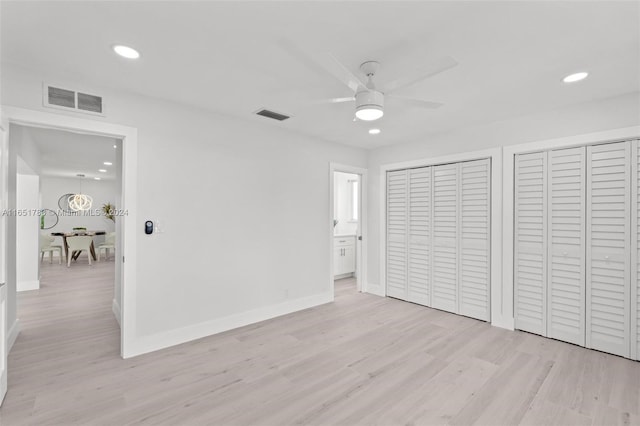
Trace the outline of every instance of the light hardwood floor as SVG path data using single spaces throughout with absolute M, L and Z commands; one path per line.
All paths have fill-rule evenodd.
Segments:
M 18 295 L 22 332 L 9 357 L 9 392 L 0 413 L 0 425 L 95 425 L 156 424 L 181 425 L 366 425 L 473 424 L 494 425 L 533 424 L 589 425 L 640 424 L 640 363 L 521 332 L 506 331 L 475 320 L 392 299 L 357 293 L 353 278 L 337 281 L 335 302 L 128 360 L 119 359 L 119 330 L 111 312 L 114 262 L 65 267 L 43 263 L 42 290 Z

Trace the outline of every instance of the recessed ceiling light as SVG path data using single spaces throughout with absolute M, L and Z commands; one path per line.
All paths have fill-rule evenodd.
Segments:
M 122 45 L 115 45 L 114 47 L 113 45 L 113 50 L 119 55 L 125 58 L 130 59 L 136 59 L 140 57 L 140 53 L 136 50 L 130 47 Z
M 368 133 L 372 135 L 376 135 L 380 133 L 381 131 L 381 130 L 377 128 L 373 128 L 369 130 Z
M 572 74 L 571 74 L 563 78 L 563 82 L 567 83 L 571 83 L 580 81 L 584 79 L 588 76 L 588 72 L 580 72 Z
M 109 166 L 113 165 L 112 164 L 112 162 L 105 162 L 102 164 Z
M 116 149 L 117 147 L 117 145 L 113 145 L 113 148 Z
M 106 173 L 108 171 L 105 169 L 99 169 L 98 171 L 102 173 Z
M 101 178 L 99 177 L 94 177 L 94 180 L 101 180 Z

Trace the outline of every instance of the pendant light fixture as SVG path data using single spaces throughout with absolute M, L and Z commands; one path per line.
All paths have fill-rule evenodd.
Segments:
M 86 176 L 83 174 L 76 174 L 80 179 L 80 190 L 77 194 L 73 194 L 68 198 L 68 202 L 69 208 L 73 211 L 85 211 L 91 209 L 93 201 L 91 197 L 85 194 L 82 194 L 82 179 Z

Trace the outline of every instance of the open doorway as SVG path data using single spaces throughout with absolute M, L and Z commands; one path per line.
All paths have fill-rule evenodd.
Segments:
M 129 358 L 145 351 L 138 343 L 135 333 L 136 325 L 136 304 L 137 234 L 136 230 L 137 182 L 137 129 L 133 127 L 41 111 L 2 105 L 0 116 L 1 125 L 0 156 L 0 205 L 3 211 L 16 210 L 16 200 L 17 156 L 20 150 L 8 146 L 14 126 L 22 126 L 65 131 L 74 134 L 102 136 L 118 140 L 121 162 L 115 164 L 118 168 L 117 176 L 121 179 L 117 185 L 120 190 L 120 206 L 115 205 L 122 215 L 116 219 L 115 270 L 115 289 L 109 291 L 113 295 L 111 312 L 107 312 L 106 316 L 110 321 L 110 355 L 102 360 L 116 357 Z M 16 215 L 0 215 L 0 328 L 6 331 L 6 346 L 0 345 L 0 401 L 5 388 L 5 381 L 11 365 L 5 361 L 8 354 L 17 359 L 35 360 L 33 353 L 47 355 L 37 365 L 42 366 L 43 374 L 51 372 L 51 346 L 45 351 L 18 351 L 16 346 L 24 346 L 24 342 L 29 340 L 30 335 L 20 333 L 20 322 L 17 316 L 16 249 Z M 56 353 L 61 357 L 60 361 L 72 364 L 97 359 L 94 350 L 100 351 L 105 347 L 92 338 L 104 338 L 104 330 L 97 328 L 93 335 L 84 334 L 87 339 L 72 335 L 81 323 L 81 319 L 70 317 L 67 322 L 50 323 L 52 331 L 59 331 L 73 341 L 75 351 L 70 347 Z M 48 337 L 51 345 L 59 344 L 54 335 Z M 9 378 L 8 390 L 19 386 Z M 121 327 L 112 328 L 119 318 Z M 28 153 L 22 152 L 20 157 L 28 157 Z M 71 293 L 68 302 L 72 303 L 74 299 Z M 111 349 L 120 347 L 119 354 Z M 40 258 L 37 250 L 34 255 Z M 17 341 L 18 335 L 23 337 Z
M 362 189 L 366 187 L 366 170 L 356 167 L 340 165 L 332 165 L 330 174 L 331 200 L 331 280 L 335 297 L 364 290 L 364 277 L 366 256 L 364 252 L 363 235 L 366 228 L 366 205 L 364 201 L 365 193 Z
M 8 263 L 9 273 L 15 274 L 16 292 L 16 316 L 20 322 L 20 329 L 32 339 L 28 346 L 31 351 L 40 345 L 51 345 L 50 338 L 54 335 L 58 343 L 68 340 L 64 347 L 70 356 L 81 348 L 74 348 L 80 335 L 102 336 L 95 356 L 101 356 L 104 350 L 117 355 L 121 353 L 120 305 L 119 301 L 120 265 L 118 261 L 119 217 L 126 212 L 117 209 L 122 206 L 122 141 L 117 138 L 16 124 L 10 124 L 9 149 L 15 156 L 15 169 L 9 161 L 10 186 L 15 185 L 15 201 L 9 200 L 9 207 L 16 202 L 15 231 L 8 236 L 8 246 L 16 248 Z M 83 206 L 73 205 L 74 196 L 81 196 L 85 202 Z M 81 352 L 88 357 L 92 352 L 86 346 Z M 20 339 L 14 350 L 21 352 Z M 70 334 L 60 330 L 74 330 Z

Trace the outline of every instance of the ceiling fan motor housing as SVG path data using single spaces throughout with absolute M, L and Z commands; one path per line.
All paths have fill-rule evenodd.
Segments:
M 355 95 L 356 103 L 356 111 L 369 108 L 378 109 L 382 110 L 384 105 L 384 96 L 381 92 L 374 90 L 367 90 L 359 92 Z

